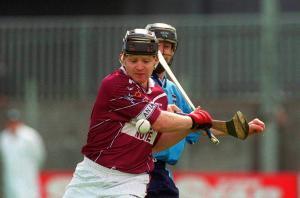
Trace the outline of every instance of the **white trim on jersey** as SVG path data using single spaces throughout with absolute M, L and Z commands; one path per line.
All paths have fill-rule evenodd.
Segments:
M 157 132 L 151 129 L 147 133 L 143 134 L 138 132 L 136 128 L 134 123 L 133 122 L 131 123 L 127 122 L 123 127 L 121 131 L 121 132 L 126 134 L 135 138 L 151 144 L 152 146 L 156 138 L 157 134 Z
M 112 119 L 109 119 L 105 120 L 91 127 L 90 126 L 90 131 L 91 131 L 99 126 L 105 122 L 109 121 Z
M 138 120 L 143 119 L 147 119 L 151 116 L 153 112 L 157 107 L 157 105 L 156 104 L 151 102 L 152 103 L 148 103 L 144 108 L 138 115 L 136 118 Z
M 137 105 L 141 103 L 144 103 L 144 101 L 142 101 L 140 102 L 134 103 L 134 104 L 123 107 L 117 109 L 109 110 L 109 112 L 122 110 L 123 109 L 129 108 L 133 106 Z
M 112 147 L 112 146 L 114 142 L 121 132 L 121 131 L 123 127 L 122 123 L 120 121 L 119 123 L 121 126 L 118 132 L 114 137 L 109 146 L 108 146 L 104 149 L 102 149 L 99 153 L 99 154 L 95 160 L 95 162 L 98 160 L 104 150 L 107 150 Z
M 152 101 L 154 102 L 159 99 L 165 96 L 167 96 L 166 93 L 163 93 L 155 97 Z

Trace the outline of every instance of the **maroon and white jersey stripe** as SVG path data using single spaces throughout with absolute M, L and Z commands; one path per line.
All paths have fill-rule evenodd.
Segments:
M 104 78 L 98 92 L 91 116 L 89 131 L 86 145 L 82 148 L 82 152 L 85 156 L 99 164 L 108 168 L 116 169 L 124 172 L 137 174 L 151 171 L 153 168 L 152 147 L 161 135 L 155 131 L 151 130 L 147 134 L 142 134 L 136 131 L 135 122 L 142 118 L 147 119 L 152 125 L 159 115 L 161 110 L 167 110 L 167 98 L 161 87 L 157 86 L 152 79 L 149 79 L 149 87 L 147 91 L 132 80 L 126 73 L 123 67 L 121 68 Z

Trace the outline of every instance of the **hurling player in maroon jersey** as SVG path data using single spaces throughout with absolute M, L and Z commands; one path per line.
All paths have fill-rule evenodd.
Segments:
M 158 62 L 157 54 L 158 50 L 158 42 L 154 33 L 144 29 L 134 29 L 127 32 L 124 38 L 124 42 L 120 56 L 121 67 L 104 78 L 101 83 L 91 114 L 90 123 L 86 144 L 83 146 L 82 151 L 84 158 L 77 166 L 72 179 L 65 192 L 64 198 L 89 197 L 145 197 L 147 184 L 149 183 L 149 173 L 154 167 L 152 153 L 163 150 L 177 143 L 191 132 L 201 129 L 211 128 L 212 119 L 209 113 L 199 108 L 187 115 L 181 115 L 166 111 L 167 109 L 167 97 L 163 90 L 151 80 L 151 75 Z M 142 134 L 136 130 L 135 123 L 141 119 L 147 119 L 151 125 L 149 132 Z

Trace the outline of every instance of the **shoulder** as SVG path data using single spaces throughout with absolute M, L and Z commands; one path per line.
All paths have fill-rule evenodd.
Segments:
M 165 91 L 159 86 L 156 86 L 152 88 L 152 91 L 151 95 L 155 96 L 155 98 L 159 97 L 160 98 L 165 98 L 166 102 L 167 100 L 167 95 Z
M 129 77 L 125 74 L 124 73 L 121 69 L 118 69 L 113 72 L 105 77 L 102 81 L 100 86 L 100 90 L 101 89 L 106 92 L 110 92 L 114 90 L 123 89 L 121 88 L 127 87 L 130 82 L 130 81 Z
M 24 123 L 21 127 L 20 125 L 21 130 L 31 133 L 36 133 L 37 131 L 33 128 L 25 124 Z
M 178 97 L 182 97 L 182 95 L 179 90 L 177 86 L 176 87 L 175 83 L 168 79 L 167 80 L 167 89 L 173 93 L 171 94 L 174 94 Z
M 172 90 L 172 92 L 179 93 L 178 87 L 175 85 L 175 83 L 168 79 L 167 80 L 167 84 L 166 82 L 167 86 L 166 88 L 169 90 Z
M 27 125 L 23 124 L 20 128 L 22 137 L 26 139 L 39 139 L 40 137 L 39 133 L 33 128 Z
M 166 79 L 167 85 L 169 87 L 176 88 L 177 87 L 174 82 L 168 79 Z
M 166 95 L 164 90 L 159 84 L 155 83 L 155 81 L 151 78 L 150 77 L 149 82 L 151 85 L 152 83 L 151 90 L 151 91 L 158 95 L 158 94 L 162 94 Z
M 116 70 L 110 74 L 105 77 L 102 81 L 102 85 L 111 85 L 109 86 L 113 85 L 110 83 L 118 83 L 125 82 L 129 80 L 128 76 L 123 73 L 121 69 L 118 69 Z

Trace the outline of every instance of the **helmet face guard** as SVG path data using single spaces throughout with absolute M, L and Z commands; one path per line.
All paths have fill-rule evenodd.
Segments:
M 135 29 L 133 30 L 127 31 L 127 32 L 123 40 L 123 46 L 122 50 L 124 54 L 141 55 L 157 55 L 158 49 L 158 41 L 154 33 L 145 29 Z
M 163 23 L 156 23 L 152 24 L 148 24 L 146 27 L 146 29 L 154 32 L 158 40 L 163 41 L 169 42 L 173 44 L 174 50 L 175 51 L 177 47 L 178 43 L 176 30 L 173 26 Z
M 158 48 L 157 44 L 153 43 L 144 43 L 128 41 L 129 42 L 124 43 L 124 50 L 123 50 L 125 54 L 145 55 L 156 55 L 157 53 Z

